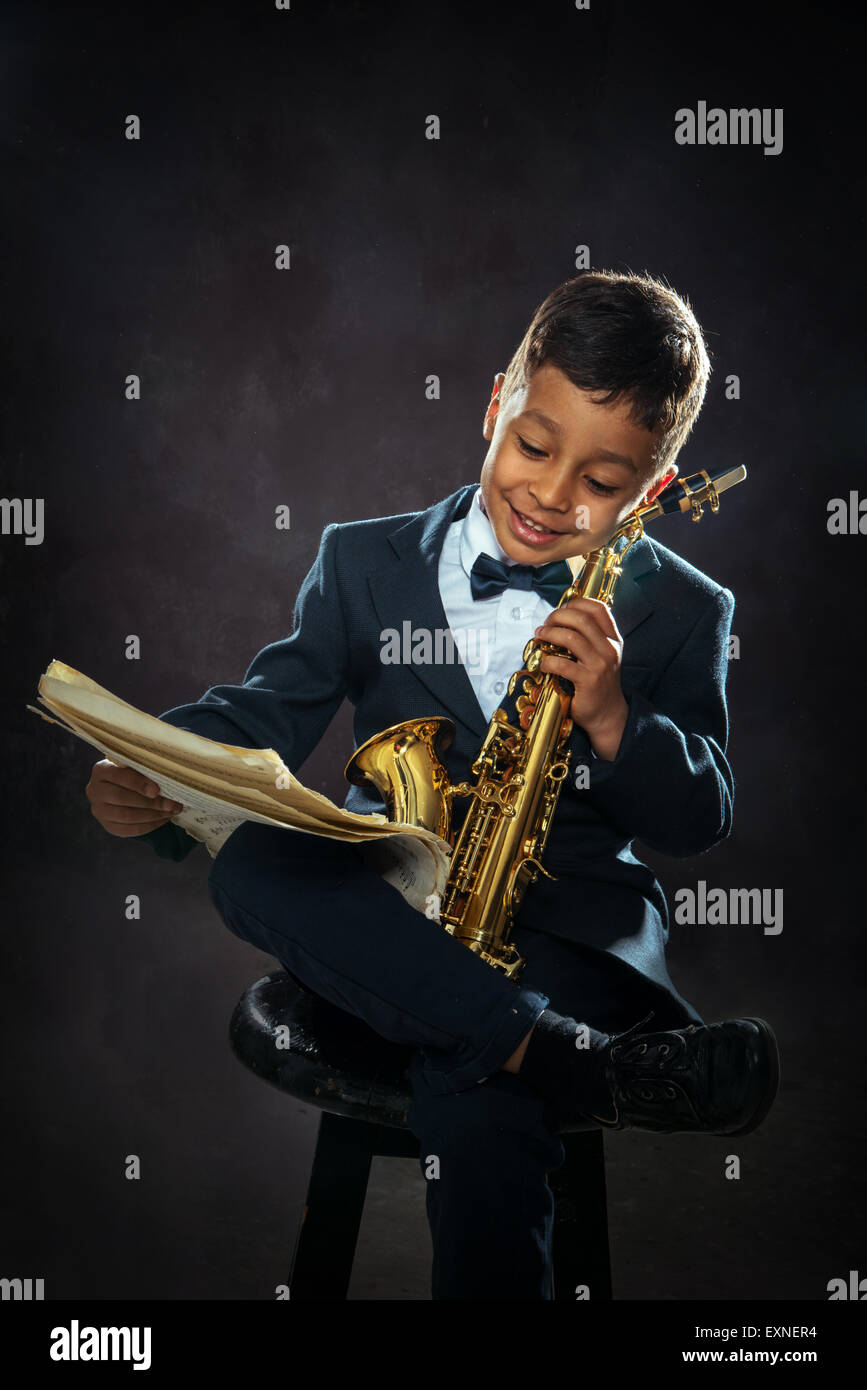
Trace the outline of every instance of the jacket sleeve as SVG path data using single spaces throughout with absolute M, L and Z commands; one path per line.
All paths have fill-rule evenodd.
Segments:
M 720 588 L 657 683 L 652 701 L 637 691 L 626 696 L 630 711 L 616 757 L 610 761 L 596 758 L 586 732 L 576 725 L 568 741 L 573 751 L 572 768 L 581 762 L 589 767 L 589 786 L 580 794 L 627 839 L 637 838 L 653 850 L 676 857 L 686 857 L 705 852 L 730 834 L 733 816 L 734 781 L 726 756 L 729 726 L 725 689 L 728 666 L 728 643 L 735 600 L 731 590 Z
M 323 531 L 316 560 L 303 581 L 295 603 L 292 634 L 263 648 L 250 664 L 242 684 L 210 686 L 197 702 L 174 707 L 159 716 L 165 722 L 215 741 L 250 748 L 274 748 L 294 773 L 316 746 L 346 695 L 348 679 L 348 642 L 337 583 L 339 524 L 331 523 Z M 171 821 L 138 838 L 150 842 L 158 856 L 181 861 L 199 842 Z

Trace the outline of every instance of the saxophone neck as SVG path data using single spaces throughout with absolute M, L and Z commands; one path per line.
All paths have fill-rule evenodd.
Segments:
M 581 571 L 561 597 L 558 607 L 575 597 L 588 597 L 610 604 L 613 598 L 616 584 L 621 574 L 621 564 L 628 550 L 645 533 L 641 517 L 633 512 L 616 531 L 605 545 L 588 553 Z

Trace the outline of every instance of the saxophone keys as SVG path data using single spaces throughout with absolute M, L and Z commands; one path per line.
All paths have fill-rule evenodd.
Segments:
M 537 704 L 540 697 L 542 688 L 540 684 L 526 682 L 524 688 L 527 693 L 518 696 L 515 703 L 518 711 Z
M 508 686 L 508 693 L 512 695 L 519 684 L 524 692 L 530 691 L 535 683 L 532 677 L 528 677 L 528 672 L 523 669 L 519 671 L 514 672 L 510 678 Z

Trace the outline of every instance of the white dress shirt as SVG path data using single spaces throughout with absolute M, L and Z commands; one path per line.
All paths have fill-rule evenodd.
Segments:
M 439 560 L 438 579 L 442 603 L 459 653 L 486 719 L 490 719 L 505 695 L 511 675 L 521 667 L 524 646 L 555 606 L 533 589 L 507 588 L 493 598 L 476 600 L 472 597 L 470 573 L 477 556 L 484 552 L 510 567 L 516 563 L 499 545 L 492 526 L 482 507 L 482 492 L 478 487 L 466 515 L 448 528 Z M 568 560 L 574 576 L 583 566 L 583 556 Z

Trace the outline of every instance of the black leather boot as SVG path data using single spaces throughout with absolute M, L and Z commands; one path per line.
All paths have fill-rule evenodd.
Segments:
M 614 1115 L 592 1115 L 600 1124 L 613 1129 L 637 1128 L 663 1132 L 698 1131 L 734 1136 L 750 1133 L 764 1120 L 778 1092 L 780 1074 L 779 1053 L 773 1029 L 761 1018 L 735 1019 L 709 1025 L 691 1025 L 683 1029 L 643 1033 L 636 1032 L 654 1015 L 650 1014 L 622 1033 L 612 1035 L 605 1051 L 606 1076 Z

